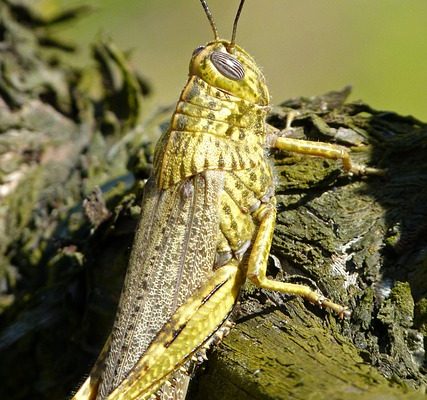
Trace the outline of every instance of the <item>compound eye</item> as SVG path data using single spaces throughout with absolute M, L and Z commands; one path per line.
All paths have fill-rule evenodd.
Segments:
M 206 46 L 199 46 L 195 49 L 194 50 L 192 56 L 195 56 L 201 52 L 205 47 Z
M 210 58 L 213 64 L 220 73 L 224 76 L 232 80 L 240 80 L 244 78 L 245 74 L 244 69 L 240 62 L 232 56 L 227 53 L 216 51 L 211 53 Z

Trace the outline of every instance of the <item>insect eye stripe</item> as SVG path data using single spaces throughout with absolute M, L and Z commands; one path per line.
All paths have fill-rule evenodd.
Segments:
M 243 67 L 239 61 L 226 53 L 215 51 L 210 56 L 212 62 L 219 72 L 226 77 L 232 80 L 240 80 L 244 78 L 245 74 Z

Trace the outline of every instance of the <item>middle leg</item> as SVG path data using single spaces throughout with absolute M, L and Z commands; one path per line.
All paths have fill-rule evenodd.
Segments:
M 270 279 L 266 277 L 267 262 L 273 236 L 276 217 L 276 211 L 273 204 L 269 203 L 262 206 L 257 215 L 261 222 L 249 257 L 248 264 L 247 277 L 256 285 L 262 288 L 281 292 L 286 294 L 299 296 L 313 303 L 329 308 L 335 312 L 341 317 L 347 316 L 351 313 L 344 307 L 335 303 L 312 290 L 311 288 L 305 285 L 281 282 Z

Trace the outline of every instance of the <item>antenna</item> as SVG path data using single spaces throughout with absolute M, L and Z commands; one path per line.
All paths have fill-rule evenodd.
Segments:
M 241 0 L 235 17 L 233 25 L 233 28 L 231 41 L 229 47 L 230 49 L 234 47 L 235 43 L 237 28 L 238 21 L 240 17 L 241 12 L 244 4 L 245 0 Z
M 209 21 L 213 31 L 215 41 L 218 41 L 219 39 L 218 31 L 217 30 L 213 17 L 205 0 L 200 0 L 203 7 L 206 15 Z

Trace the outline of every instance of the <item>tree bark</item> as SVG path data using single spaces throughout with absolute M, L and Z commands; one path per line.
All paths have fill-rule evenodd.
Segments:
M 385 176 L 350 177 L 343 173 L 339 162 L 296 155 L 274 154 L 279 212 L 271 255 L 280 261 L 280 269 L 272 262 L 271 275 L 283 275 L 283 270 L 291 273 L 286 279 L 301 281 L 301 275 L 312 280 L 325 296 L 348 306 L 352 313 L 350 318 L 342 321 L 313 305 L 305 304 L 300 300 L 256 290 L 244 293 L 236 327 L 217 350 L 194 384 L 193 395 L 195 399 L 379 399 L 425 399 L 424 389 L 426 382 L 425 368 L 426 296 L 427 289 L 425 248 L 426 208 L 427 126 L 413 118 L 377 111 L 360 102 L 345 104 L 346 90 L 314 98 L 288 101 L 275 109 L 270 116 L 270 122 L 279 128 L 285 127 L 285 117 L 292 109 L 300 112 L 294 123 L 294 137 L 356 145 L 351 157 L 362 163 L 384 169 Z
M 268 273 L 275 278 L 311 284 L 332 300 L 347 305 L 353 314 L 346 321 L 304 301 L 246 286 L 235 312 L 236 327 L 217 349 L 209 353 L 210 360 L 197 370 L 189 398 L 225 399 L 421 399 L 426 382 L 427 279 L 426 240 L 427 190 L 427 125 L 411 117 L 376 111 L 361 102 L 345 103 L 349 89 L 317 97 L 292 99 L 272 109 L 268 123 L 284 130 L 288 113 L 298 111 L 291 135 L 298 138 L 337 143 L 352 148 L 352 159 L 385 170 L 385 176 L 352 177 L 342 171 L 340 162 L 277 152 L 270 154 L 277 180 L 278 217 Z M 0 314 L 0 399 L 65 399 L 83 381 L 111 328 L 137 219 L 143 182 L 150 172 L 153 143 L 169 118 L 170 110 L 152 114 L 145 112 L 146 83 L 131 69 L 123 54 L 109 42 L 94 45 L 94 65 L 84 70 L 69 67 L 62 53 L 75 51 L 50 35 L 51 26 L 80 14 L 76 11 L 47 16 L 26 3 L 17 0 L 0 3 L 1 22 L 4 30 L 0 74 Z

